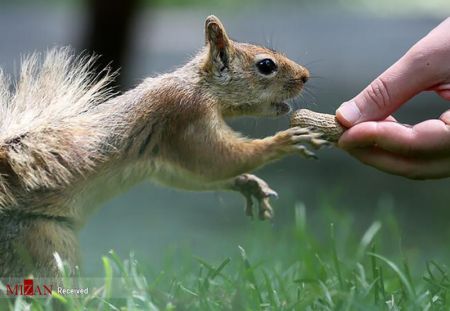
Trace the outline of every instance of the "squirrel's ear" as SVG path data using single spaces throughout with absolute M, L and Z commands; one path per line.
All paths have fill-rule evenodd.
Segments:
M 208 16 L 205 22 L 205 42 L 209 47 L 209 56 L 211 61 L 215 63 L 220 62 L 221 64 L 220 69 L 228 67 L 228 63 L 230 54 L 232 50 L 232 45 L 230 40 L 228 37 L 224 27 L 219 19 L 213 15 Z

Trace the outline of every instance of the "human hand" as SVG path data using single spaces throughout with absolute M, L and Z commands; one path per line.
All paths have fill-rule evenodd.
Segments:
M 389 173 L 416 179 L 424 179 L 450 177 L 450 109 L 442 114 L 439 119 L 428 120 L 412 126 L 399 123 L 390 115 L 410 99 L 422 91 L 434 91 L 444 99 L 450 100 L 450 18 L 448 18 L 417 43 L 400 59 L 377 78 L 366 88 L 351 100 L 342 104 L 335 113 L 339 122 L 349 128 L 339 140 L 339 146 L 364 163 Z

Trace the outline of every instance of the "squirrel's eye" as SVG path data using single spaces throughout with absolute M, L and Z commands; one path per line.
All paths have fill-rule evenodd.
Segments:
M 265 75 L 269 75 L 276 71 L 277 69 L 277 65 L 271 59 L 267 58 L 257 62 L 256 65 L 258 69 L 260 72 L 261 73 Z

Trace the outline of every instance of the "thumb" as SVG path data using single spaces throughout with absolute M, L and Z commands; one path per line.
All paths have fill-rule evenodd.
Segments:
M 336 112 L 336 116 L 339 122 L 345 126 L 350 127 L 358 123 L 366 121 L 376 121 L 384 119 L 395 111 L 403 104 L 418 93 L 430 86 L 431 81 L 428 66 L 427 57 L 420 53 L 414 53 L 410 51 L 367 86 L 362 92 L 352 99 L 342 104 Z

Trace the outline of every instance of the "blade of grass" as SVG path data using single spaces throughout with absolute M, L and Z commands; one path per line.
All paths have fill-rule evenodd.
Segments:
M 268 299 L 271 307 L 279 309 L 279 301 L 275 298 L 274 291 L 273 287 L 272 286 L 271 281 L 266 271 L 262 271 L 265 283 L 265 285 L 268 295 Z
M 247 280 L 254 288 L 258 299 L 260 304 L 264 303 L 263 302 L 262 296 L 257 283 L 253 268 L 247 256 L 246 252 L 244 248 L 240 246 L 238 246 L 238 247 L 240 251 L 241 257 L 243 261 L 245 269 L 245 275 Z
M 415 295 L 411 285 L 408 280 L 404 273 L 399 269 L 397 265 L 385 257 L 378 254 L 373 253 L 369 252 L 368 255 L 376 258 L 382 261 L 388 266 L 392 269 L 391 270 L 395 272 L 399 279 L 405 287 L 410 298 L 415 298 Z
M 374 285 L 374 301 L 375 305 L 378 305 L 379 301 L 379 286 L 380 288 L 379 281 L 378 270 L 377 268 L 376 257 L 372 256 L 370 257 L 371 259 L 372 274 Z M 375 253 L 375 246 L 376 245 L 372 244 L 372 253 Z
M 332 258 L 333 262 L 337 275 L 339 283 L 341 290 L 344 290 L 344 283 L 341 270 L 340 263 L 338 258 L 336 240 L 334 223 L 330 223 L 330 232 L 332 244 Z
M 104 279 L 105 281 L 103 294 L 103 298 L 107 300 L 111 297 L 113 271 L 110 260 L 106 256 L 102 256 L 102 261 L 104 269 L 105 276 Z
M 415 298 L 417 295 L 412 278 L 408 262 L 406 256 L 403 256 L 403 265 L 405 273 L 405 275 L 408 281 L 411 285 L 414 296 Z
M 326 284 L 319 280 L 319 284 L 323 291 L 323 293 L 326 299 L 326 301 L 330 308 L 334 309 L 335 307 L 335 305 L 333 301 L 332 296 L 330 292 L 330 291 L 326 285 Z
M 385 285 L 384 280 L 382 267 L 378 266 L 377 268 L 377 272 L 379 279 L 379 288 L 381 292 L 381 296 L 383 300 L 383 304 L 384 303 L 388 300 L 387 299 L 385 288 Z
M 369 246 L 372 242 L 374 238 L 381 228 L 382 227 L 380 222 L 376 221 L 369 228 L 364 234 L 359 244 L 357 252 L 357 261 L 361 261 L 361 260 L 364 256 L 364 254 Z

